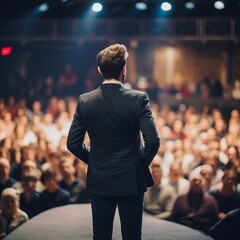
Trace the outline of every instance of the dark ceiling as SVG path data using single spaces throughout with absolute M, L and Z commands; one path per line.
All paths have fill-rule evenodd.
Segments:
M 167 13 L 160 12 L 160 3 L 164 1 L 152 0 L 145 1 L 148 5 L 148 9 L 145 11 L 138 11 L 133 7 L 136 1 L 132 0 L 98 0 L 104 5 L 103 11 L 97 16 L 100 18 L 122 18 L 129 17 L 138 18 L 175 17 L 240 17 L 240 9 L 239 0 L 225 0 L 225 9 L 221 10 L 217 10 L 213 7 L 215 0 L 193 0 L 196 6 L 194 10 L 187 10 L 184 5 L 186 0 L 175 0 L 169 1 L 172 3 L 173 7 L 172 11 Z M 68 0 L 66 3 L 61 0 L 0 0 L 0 18 L 25 18 L 29 17 L 48 18 L 85 18 L 89 16 L 86 13 L 93 1 L 89 0 Z M 47 12 L 39 14 L 35 10 L 42 2 L 49 2 L 50 8 Z

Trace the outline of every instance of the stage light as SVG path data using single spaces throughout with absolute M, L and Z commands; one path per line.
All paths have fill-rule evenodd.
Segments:
M 66 3 L 67 2 L 69 1 L 67 0 L 62 0 L 62 2 Z
M 164 11 L 170 11 L 172 9 L 172 5 L 168 2 L 163 2 L 161 5 L 161 9 Z
M 217 10 L 221 10 L 225 8 L 225 4 L 221 1 L 217 1 L 214 3 L 214 6 Z
M 7 47 L 3 47 L 1 50 L 1 56 L 9 56 L 11 53 L 12 49 L 13 48 L 9 46 Z
M 135 5 L 136 9 L 139 9 L 137 10 L 143 11 L 147 9 L 147 4 L 143 2 L 137 2 Z
M 94 3 L 92 6 L 92 11 L 96 12 L 100 12 L 101 11 L 103 7 L 102 4 L 97 2 L 98 3 Z
M 190 1 L 189 1 L 185 3 L 185 8 L 189 9 L 190 10 L 194 9 L 195 7 L 195 3 Z
M 49 8 L 49 4 L 48 3 L 45 3 L 41 4 L 38 8 L 40 12 L 46 12 Z

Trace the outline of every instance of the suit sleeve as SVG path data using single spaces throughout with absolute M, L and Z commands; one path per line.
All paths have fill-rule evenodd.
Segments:
M 236 209 L 236 210 L 231 211 L 222 219 L 217 222 L 210 230 L 209 235 L 213 238 L 217 240 L 226 239 L 231 239 L 231 238 L 228 233 L 228 231 L 232 231 L 234 234 L 234 230 L 236 230 L 236 226 L 239 221 L 239 210 Z
M 151 111 L 149 99 L 147 94 L 144 94 L 141 102 L 140 111 L 140 117 L 139 126 L 143 136 L 144 142 L 144 147 L 141 154 L 141 161 L 144 165 L 148 166 L 151 162 L 156 154 L 160 145 L 160 142 L 152 114 L 152 111 Z
M 86 131 L 86 128 L 85 128 L 83 119 L 81 111 L 82 104 L 81 103 L 81 98 L 80 96 L 77 106 L 76 111 L 74 115 L 73 119 L 69 132 L 67 142 L 67 146 L 68 150 L 72 153 L 78 158 L 85 162 L 86 163 L 88 163 L 90 149 L 83 143 Z

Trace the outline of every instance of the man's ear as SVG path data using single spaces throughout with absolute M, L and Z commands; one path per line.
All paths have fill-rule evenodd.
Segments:
M 102 73 L 99 66 L 98 67 L 98 71 L 102 76 Z
M 126 66 L 123 67 L 121 72 L 124 77 L 126 74 Z

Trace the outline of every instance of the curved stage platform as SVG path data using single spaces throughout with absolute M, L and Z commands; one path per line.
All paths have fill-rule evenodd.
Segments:
M 80 204 L 78 205 L 69 205 L 52 209 L 42 213 L 36 216 L 22 225 L 13 232 L 8 235 L 4 240 L 76 240 L 92 240 L 91 215 L 91 209 L 89 204 Z M 199 232 L 184 226 L 170 222 L 156 219 L 150 216 L 144 215 L 143 222 L 143 240 L 210 240 L 211 238 Z M 114 227 L 113 240 L 120 240 L 121 238 L 119 217 L 117 213 L 114 222 Z

